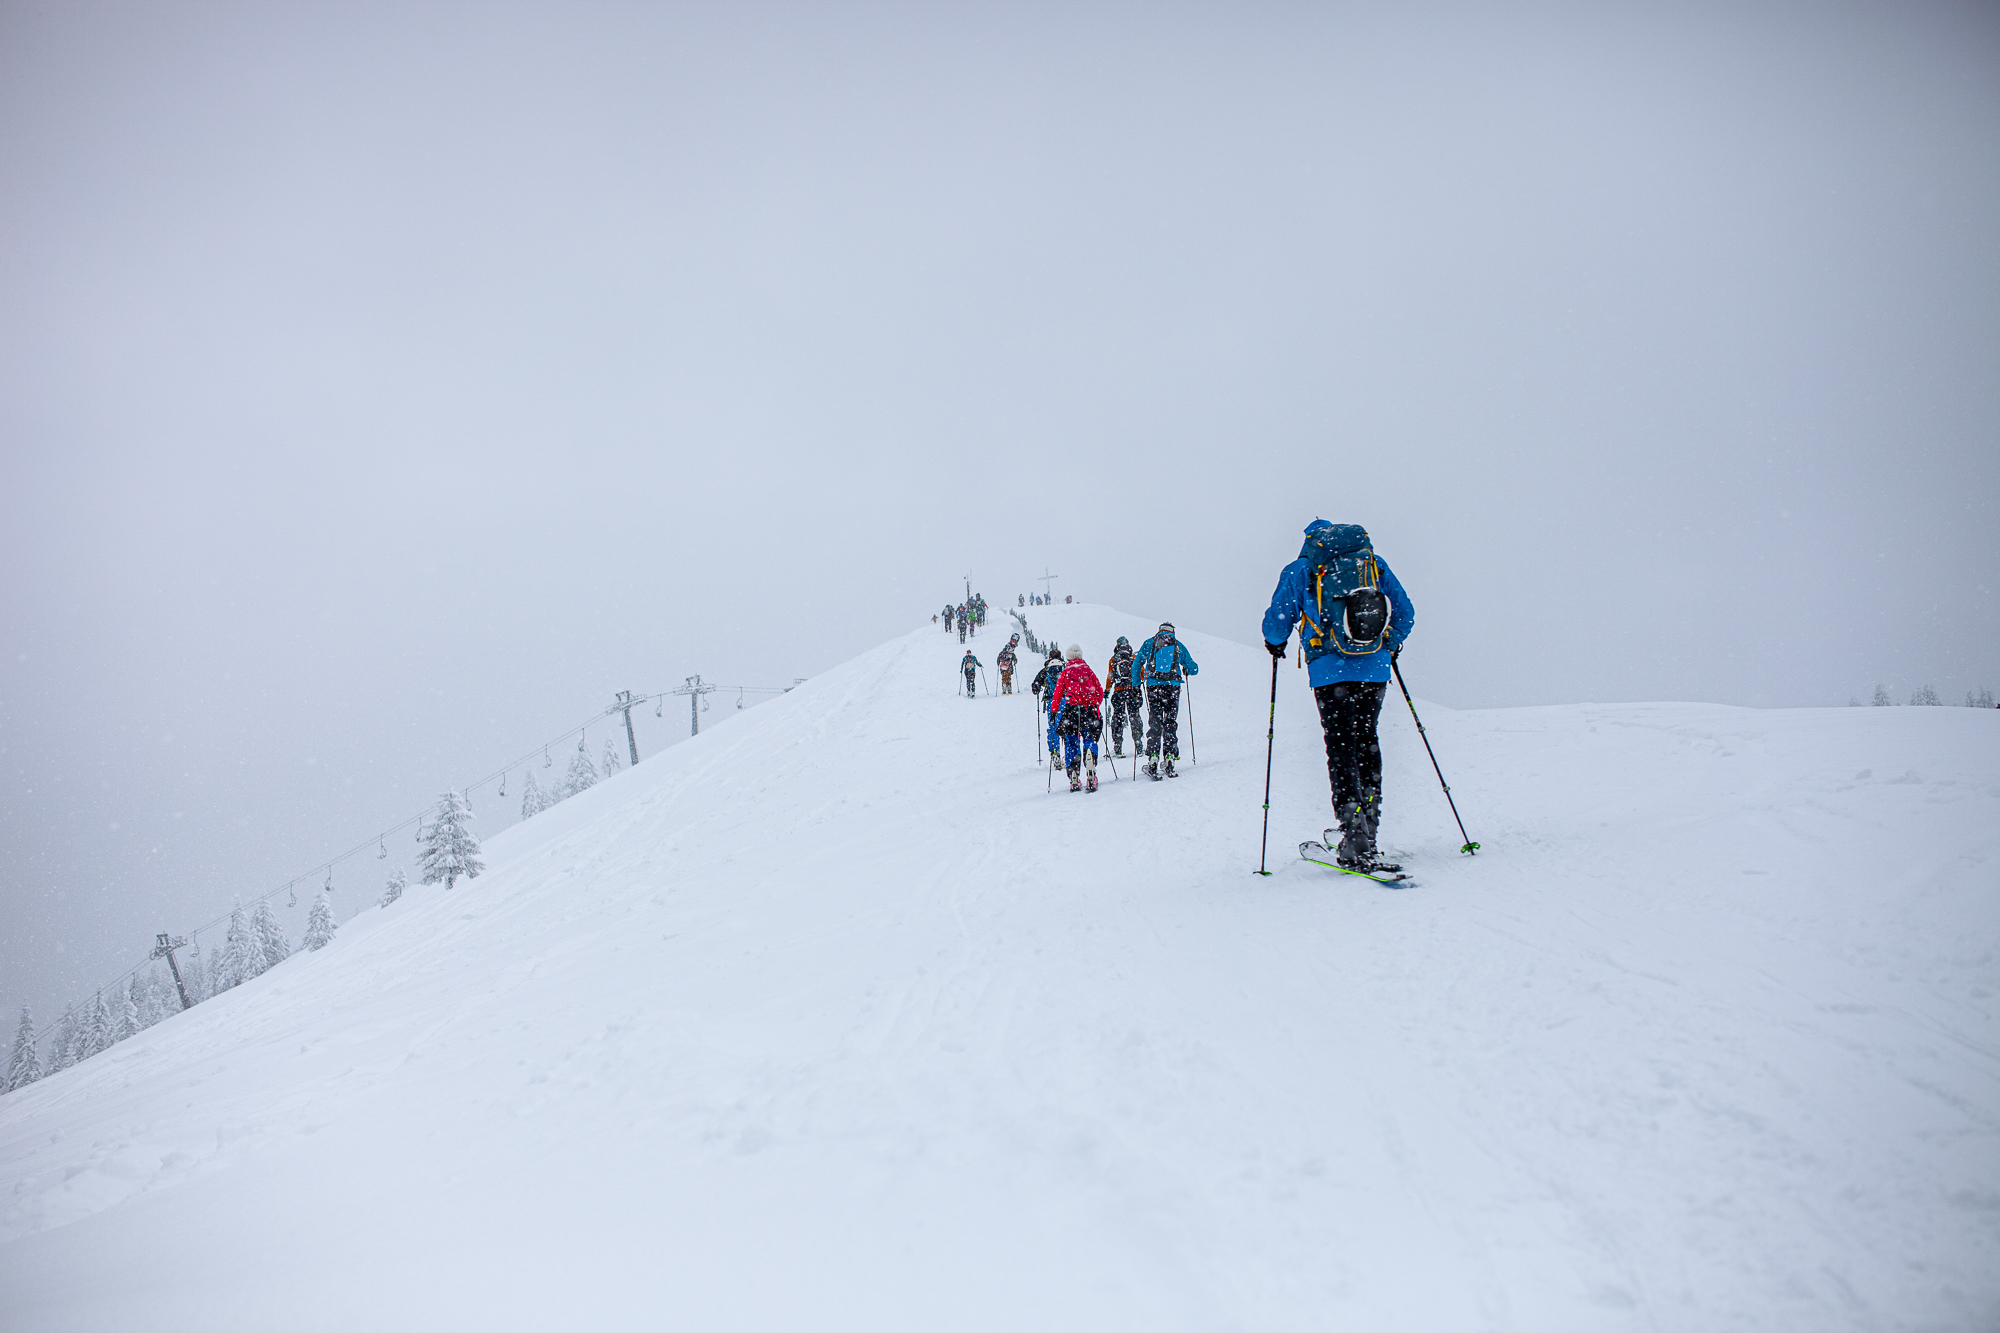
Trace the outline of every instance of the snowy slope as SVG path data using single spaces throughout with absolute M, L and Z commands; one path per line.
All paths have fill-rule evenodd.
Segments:
M 1264 651 L 1193 633 L 1196 763 L 1173 783 L 1111 782 L 1097 795 L 1045 794 L 1031 700 L 956 696 L 957 639 L 927 625 L 491 840 L 483 878 L 357 917 L 334 943 L 0 1103 L 0 1324 L 17 1329 L 1798 1329 L 1989 1329 L 2000 1325 L 2000 1049 L 1995 1027 L 2000 714 L 1951 709 L 1751 711 L 1700 705 L 1578 706 L 1462 714 L 1428 706 L 1425 718 L 1482 854 L 1459 858 L 1456 834 L 1399 697 L 1384 714 L 1388 844 L 1419 874 L 1420 888 L 1384 891 L 1297 862 L 1293 846 L 1328 823 L 1325 775 L 1302 673 L 1282 668 L 1270 879 L 1256 865 L 1270 666 Z M 1082 605 L 1031 612 L 1037 632 L 1104 656 L 1154 623 Z M 973 641 L 989 671 L 1004 632 Z

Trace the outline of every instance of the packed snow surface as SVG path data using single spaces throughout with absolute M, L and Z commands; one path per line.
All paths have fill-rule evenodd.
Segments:
M 1199 664 L 1183 776 L 1047 794 L 1033 699 L 958 696 L 959 640 L 927 625 L 488 841 L 484 876 L 360 915 L 333 943 L 0 1102 L 0 1321 L 7 1329 L 1634 1330 L 1990 1329 L 2000 1326 L 2000 1043 L 1996 1030 L 2000 713 L 1944 708 L 1760 711 L 1680 703 L 1423 713 L 1480 853 L 1466 858 L 1401 696 L 1385 707 L 1386 842 L 1419 883 L 1391 892 L 1298 861 L 1295 846 L 1331 823 L 1320 740 L 1301 671 L 1280 669 L 1269 879 L 1257 868 L 1270 668 L 1262 648 L 1185 633 Z M 1139 641 L 1155 624 L 1094 606 L 1031 610 L 1035 630 L 1103 664 L 1117 633 Z M 1004 618 L 972 641 L 993 683 Z

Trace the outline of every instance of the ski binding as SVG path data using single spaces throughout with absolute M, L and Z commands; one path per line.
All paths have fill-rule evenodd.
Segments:
M 1410 876 L 1396 869 L 1386 867 L 1373 870 L 1362 870 L 1339 865 L 1336 860 L 1334 851 L 1319 841 L 1308 840 L 1298 844 L 1301 859 L 1345 874 L 1370 880 L 1386 887 L 1399 888 L 1410 886 L 1412 882 Z

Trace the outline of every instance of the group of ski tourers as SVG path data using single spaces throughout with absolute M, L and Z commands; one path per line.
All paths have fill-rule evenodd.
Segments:
M 965 642 L 969 635 L 975 635 L 978 628 L 985 624 L 987 605 L 982 595 L 971 594 L 966 601 L 944 607 L 941 616 L 947 634 L 956 631 L 961 643 Z M 933 616 L 934 623 L 941 617 Z
M 1414 609 L 1408 595 L 1361 526 L 1316 520 L 1307 526 L 1299 557 L 1285 566 L 1263 620 L 1263 638 L 1273 661 L 1273 707 L 1275 711 L 1276 671 L 1295 629 L 1319 715 L 1340 837 L 1334 854 L 1339 867 L 1362 872 L 1397 869 L 1378 860 L 1376 840 L 1382 805 L 1382 763 L 1377 731 L 1382 704 L 1400 649 L 1414 626 Z M 1100 680 L 1076 644 L 1050 654 L 1029 686 L 1044 707 L 1051 764 L 1062 765 L 1073 791 L 1096 791 L 1099 744 L 1108 712 L 1115 758 L 1123 757 L 1124 731 L 1130 727 L 1135 759 L 1143 753 L 1145 774 L 1156 781 L 1177 776 L 1179 714 L 1183 687 L 1199 669 L 1169 622 L 1136 649 L 1121 635 Z M 1002 694 L 1012 694 L 1020 636 L 1015 634 L 998 656 Z M 977 659 L 968 651 L 963 662 L 968 696 L 973 695 Z
M 1029 686 L 1045 710 L 1050 764 L 1061 764 L 1072 791 L 1098 791 L 1097 765 L 1108 705 L 1114 758 L 1123 757 L 1124 730 L 1130 725 L 1135 759 L 1144 751 L 1146 776 L 1155 780 L 1176 777 L 1179 754 L 1178 722 L 1182 687 L 1199 669 L 1169 623 L 1162 623 L 1157 633 L 1135 650 L 1125 636 L 1118 637 L 1101 682 L 1076 643 L 1060 650 L 1051 645 L 1048 658 Z M 1142 727 L 1140 714 L 1142 702 L 1150 716 Z

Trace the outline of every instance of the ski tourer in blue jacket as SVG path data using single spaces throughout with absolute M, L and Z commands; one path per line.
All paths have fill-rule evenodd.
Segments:
M 1198 675 L 1199 667 L 1174 635 L 1171 625 L 1163 624 L 1159 632 L 1139 647 L 1134 653 L 1130 670 L 1131 683 L 1136 687 L 1151 685 L 1181 686 L 1185 676 Z
M 1371 548 L 1366 530 L 1355 524 L 1335 525 L 1317 518 L 1305 529 L 1306 539 L 1299 558 L 1284 567 L 1263 622 L 1263 637 L 1268 645 L 1284 645 L 1302 616 L 1315 615 L 1311 585 L 1312 572 L 1326 552 L 1347 553 Z M 1387 682 L 1391 677 L 1391 655 L 1398 651 L 1414 626 L 1414 609 L 1409 596 L 1386 562 L 1375 556 L 1380 573 L 1380 589 L 1390 605 L 1390 618 L 1379 647 L 1365 654 L 1345 654 L 1328 641 L 1317 648 L 1305 648 L 1311 686 L 1318 687 L 1342 681 Z

